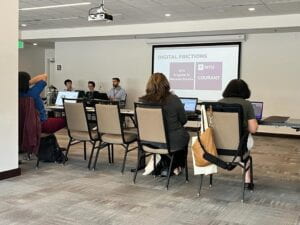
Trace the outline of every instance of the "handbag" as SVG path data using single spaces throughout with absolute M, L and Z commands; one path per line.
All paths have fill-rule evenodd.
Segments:
M 212 124 L 213 116 L 212 107 L 210 107 L 209 114 L 209 121 L 208 123 L 206 110 L 204 105 L 202 105 L 201 108 L 201 129 L 198 133 L 198 140 L 193 143 L 192 150 L 194 155 L 195 161 L 196 166 L 202 167 L 210 165 L 211 163 L 204 158 L 204 154 L 207 153 L 214 156 L 218 156 L 217 151 L 214 140 Z

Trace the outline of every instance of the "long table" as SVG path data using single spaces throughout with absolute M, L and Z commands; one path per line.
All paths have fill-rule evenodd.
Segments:
M 196 132 L 200 130 L 200 119 L 194 118 L 196 119 L 188 120 L 188 121 L 184 126 L 188 131 L 192 132 Z M 135 119 L 135 115 L 134 110 L 130 109 L 120 109 L 120 114 L 129 117 L 135 126 L 136 126 Z M 48 111 L 52 111 L 61 112 L 65 109 L 64 108 L 63 106 L 47 106 L 44 108 Z M 86 111 L 89 113 L 93 113 L 95 112 L 95 108 L 93 107 L 86 107 Z
M 300 130 L 300 119 L 288 118 L 290 119 L 288 119 L 284 122 L 277 122 L 267 121 L 263 120 L 259 122 L 259 125 L 266 126 L 283 127 L 288 127 L 297 131 L 298 133 Z

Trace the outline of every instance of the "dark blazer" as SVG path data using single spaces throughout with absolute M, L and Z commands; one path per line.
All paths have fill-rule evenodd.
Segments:
M 171 149 L 176 150 L 181 150 L 187 147 L 188 145 L 189 139 L 189 135 L 188 133 L 183 126 L 186 124 L 187 120 L 186 114 L 184 108 L 184 106 L 178 97 L 178 96 L 172 94 L 168 96 L 163 104 L 164 113 L 166 118 L 168 135 Z M 146 103 L 143 99 L 140 99 L 141 102 L 145 102 Z
M 184 108 L 184 106 L 178 97 L 178 96 L 172 94 L 167 97 L 165 102 L 164 105 L 164 111 L 167 123 L 169 138 L 171 149 L 177 150 L 180 149 L 180 150 L 187 147 L 188 145 L 189 139 L 189 135 L 188 133 L 183 126 L 187 123 L 187 119 L 186 114 Z

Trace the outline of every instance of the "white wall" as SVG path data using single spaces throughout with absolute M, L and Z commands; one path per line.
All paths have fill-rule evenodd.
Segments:
M 58 42 L 55 46 L 55 56 L 56 64 L 62 64 L 62 71 L 56 71 L 54 81 L 55 79 L 54 85 L 62 89 L 64 88 L 64 79 L 71 78 L 76 89 L 87 89 L 87 83 L 90 79 L 96 81 L 97 89 L 101 86 L 101 91 L 108 91 L 111 87 L 111 78 L 117 76 L 121 78 L 121 84 L 126 90 L 128 94 L 128 105 L 132 106 L 132 103 L 140 96 L 144 93 L 145 85 L 147 79 L 151 72 L 151 57 L 152 51 L 150 46 L 146 44 L 144 40 L 119 40 L 115 41 L 93 41 L 71 42 Z
M 34 76 L 45 72 L 45 48 L 40 47 L 36 46 L 31 46 L 25 45 L 24 49 L 19 49 L 19 71 L 24 71 L 28 72 L 31 76 Z
M 130 40 L 96 41 L 60 42 L 56 43 L 55 52 L 56 64 L 62 64 L 62 71 L 56 71 L 55 76 L 55 83 L 58 87 L 63 88 L 63 82 L 67 77 L 73 80 L 76 88 L 86 88 L 86 84 L 88 80 L 94 80 L 100 82 L 102 87 L 105 91 L 109 89 L 111 84 L 111 77 L 118 76 L 122 79 L 122 85 L 127 91 L 129 95 L 128 107 L 132 107 L 132 103 L 140 96 L 144 93 L 145 85 L 151 71 L 151 46 L 147 44 L 145 40 L 137 39 Z M 261 100 L 265 102 L 265 107 L 264 116 L 275 115 L 288 115 L 296 118 L 300 118 L 300 93 L 299 89 L 300 79 L 300 63 L 298 62 L 300 58 L 300 33 L 271 33 L 267 34 L 252 34 L 248 36 L 248 40 L 242 44 L 242 65 L 241 75 L 249 84 L 252 91 L 252 100 Z
M 252 90 L 252 100 L 261 100 L 265 102 L 264 115 L 284 115 L 296 118 L 300 118 L 300 65 L 299 61 L 300 57 L 300 33 L 274 33 L 272 34 L 260 34 L 250 35 L 248 40 L 243 44 L 242 53 L 242 76 L 249 84 Z
M 0 91 L 0 102 L 1 106 L 0 127 L 0 172 L 6 171 L 18 168 L 18 95 L 18 81 L 17 77 L 18 65 L 18 52 L 17 48 L 18 34 L 18 0 L 12 0 L 8 1 L 0 1 L 0 14 L 4 19 L 0 20 L 1 33 L 0 38 L 0 82 L 1 86 Z

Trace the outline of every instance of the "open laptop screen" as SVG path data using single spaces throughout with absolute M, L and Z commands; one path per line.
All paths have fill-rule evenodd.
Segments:
M 196 112 L 196 110 L 198 99 L 196 98 L 180 98 L 180 99 L 182 103 L 183 105 L 184 103 L 184 108 L 186 112 Z
M 255 116 L 257 120 L 261 120 L 262 119 L 263 109 L 263 102 L 251 102 L 252 106 L 254 110 Z
M 63 100 L 62 100 L 63 98 L 72 99 L 77 99 L 78 97 L 79 92 L 78 94 L 78 92 L 68 91 L 59 91 L 57 97 L 55 104 L 55 105 L 62 106 L 63 104 Z M 66 100 L 69 102 L 76 103 L 76 100 L 72 101 L 74 100 Z

